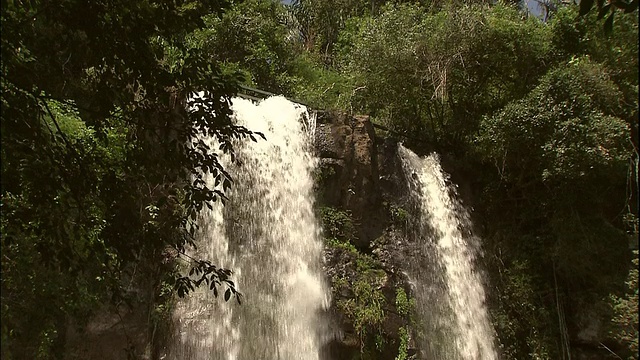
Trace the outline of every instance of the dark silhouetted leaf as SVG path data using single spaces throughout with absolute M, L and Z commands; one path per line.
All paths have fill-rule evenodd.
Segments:
M 638 0 L 634 0 L 629 3 L 624 10 L 624 13 L 627 14 L 632 12 L 638 9 Z
M 581 0 L 580 3 L 579 16 L 583 16 L 587 14 L 592 8 L 594 4 L 594 0 Z
M 604 17 L 609 11 L 611 7 L 611 5 L 609 2 L 608 4 L 601 8 L 598 15 L 597 20 L 604 18 Z
M 616 12 L 612 12 L 610 16 L 607 19 L 604 24 L 604 33 L 608 35 L 612 33 L 613 27 L 613 20 L 615 13 Z

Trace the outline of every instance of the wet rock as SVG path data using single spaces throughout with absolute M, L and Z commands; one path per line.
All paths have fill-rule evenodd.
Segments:
M 326 114 L 319 121 L 315 134 L 315 144 L 316 152 L 320 158 L 320 162 L 318 178 L 319 200 L 324 205 L 336 207 L 351 211 L 358 234 L 355 244 L 359 249 L 365 249 L 369 247 L 369 243 L 379 235 L 386 225 L 386 219 L 382 211 L 380 194 L 378 190 L 379 170 L 376 148 L 376 140 L 373 126 L 369 120 L 368 116 L 349 116 L 343 113 Z
M 320 158 L 317 177 L 318 201 L 320 206 L 334 208 L 351 214 L 356 234 L 347 240 L 356 249 L 328 244 L 325 249 L 325 272 L 332 289 L 332 302 L 328 314 L 335 329 L 331 331 L 334 335 L 323 348 L 324 359 L 350 359 L 359 354 L 362 346 L 375 353 L 377 359 L 395 359 L 400 341 L 399 336 L 400 328 L 408 325 L 408 315 L 400 313 L 396 308 L 396 293 L 398 288 L 410 289 L 405 275 L 399 271 L 411 248 L 407 248 L 401 229 L 395 227 L 408 225 L 401 221 L 395 225 L 390 210 L 398 210 L 407 195 L 406 183 L 397 153 L 397 142 L 376 137 L 373 126 L 367 116 L 350 116 L 340 113 L 325 113 L 319 121 L 315 135 L 316 152 Z M 359 281 L 363 281 L 363 269 L 355 265 L 366 257 L 371 258 L 376 264 L 370 269 L 372 277 L 365 277 L 374 290 L 384 298 L 383 304 L 384 318 L 375 328 L 383 338 L 384 345 L 380 347 L 371 343 L 372 336 L 368 336 L 368 343 L 362 344 L 354 328 L 353 319 L 345 314 L 338 304 L 345 301 L 355 301 L 354 285 Z

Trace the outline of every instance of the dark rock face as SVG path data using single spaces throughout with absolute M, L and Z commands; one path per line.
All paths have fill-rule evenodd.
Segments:
M 349 210 L 353 214 L 358 234 L 355 244 L 359 249 L 365 249 L 369 247 L 369 242 L 378 237 L 386 226 L 384 215 L 381 210 L 382 198 L 379 190 L 379 168 L 374 129 L 367 116 L 356 116 L 352 117 L 339 113 L 329 113 L 319 117 L 315 136 L 317 154 L 320 158 L 319 177 L 317 186 L 319 190 L 319 202 L 324 205 Z
M 390 212 L 391 207 L 402 203 L 408 194 L 401 164 L 397 152 L 398 146 L 396 140 L 377 138 L 373 126 L 367 116 L 351 116 L 341 113 L 324 113 L 319 116 L 315 136 L 315 147 L 320 163 L 317 179 L 317 199 L 320 206 L 346 211 L 351 215 L 356 234 L 350 241 L 358 251 L 353 251 L 327 246 L 325 250 L 325 272 L 332 287 L 332 304 L 328 315 L 333 328 L 334 339 L 328 342 L 323 350 L 323 359 L 350 359 L 364 351 L 362 347 L 376 348 L 366 356 L 378 359 L 394 359 L 398 353 L 400 328 L 408 325 L 408 314 L 400 314 L 396 306 L 396 293 L 400 288 L 409 293 L 408 281 L 400 270 L 406 248 L 402 230 L 398 229 Z M 374 327 L 383 338 L 384 344 L 380 349 L 362 342 L 354 326 L 353 315 L 348 316 L 339 304 L 358 300 L 354 288 L 361 279 L 363 270 L 356 265 L 364 256 L 376 262 L 373 270 L 378 276 L 373 282 L 375 289 L 384 299 L 384 318 Z M 409 349 L 408 354 L 415 352 Z

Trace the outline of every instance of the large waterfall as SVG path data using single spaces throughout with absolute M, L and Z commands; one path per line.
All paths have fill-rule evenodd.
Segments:
M 419 215 L 413 227 L 412 235 L 420 255 L 408 258 L 409 267 L 408 274 L 413 283 L 416 299 L 416 312 L 420 323 L 418 327 L 418 337 L 425 359 L 465 360 L 492 360 L 497 359 L 493 341 L 493 332 L 485 303 L 485 295 L 481 276 L 474 268 L 477 255 L 479 251 L 479 240 L 471 231 L 471 225 L 468 213 L 456 199 L 455 188 L 447 184 L 447 176 L 441 168 L 438 156 L 433 154 L 423 159 L 400 145 L 399 152 L 406 177 L 409 181 L 411 197 Z
M 193 360 L 207 359 L 230 360 L 260 359 L 281 360 L 315 360 L 319 358 L 321 319 L 322 310 L 328 306 L 328 291 L 322 277 L 322 245 L 320 228 L 314 216 L 313 173 L 318 161 L 312 154 L 314 122 L 304 108 L 281 97 L 272 97 L 257 104 L 237 97 L 231 101 L 236 123 L 264 134 L 268 139 L 236 144 L 238 162 L 232 165 L 228 161 L 227 168 L 234 177 L 234 189 L 225 207 L 215 207 L 200 217 L 201 232 L 197 256 L 210 259 L 216 264 L 234 270 L 233 279 L 244 296 L 242 305 L 214 298 L 210 291 L 200 290 L 179 302 L 174 312 L 175 333 L 168 350 L 168 359 Z

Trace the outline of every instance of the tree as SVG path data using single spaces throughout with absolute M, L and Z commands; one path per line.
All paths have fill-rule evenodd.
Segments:
M 582 0 L 580 4 L 579 16 L 583 16 L 589 13 L 593 8 L 594 2 L 597 6 L 598 15 L 597 19 L 600 20 L 606 16 L 609 15 L 605 21 L 603 27 L 605 32 L 609 34 L 613 31 L 613 21 L 616 10 L 619 10 L 626 14 L 634 12 L 638 9 L 638 0 L 633 0 L 629 1 L 623 0 L 611 0 L 606 2 L 603 0 Z
M 228 292 L 236 294 L 229 270 L 218 268 L 205 259 L 190 259 L 185 253 L 197 231 L 196 213 L 213 202 L 225 200 L 224 192 L 231 186 L 231 178 L 218 161 L 218 154 L 201 140 L 207 135 L 217 138 L 221 151 L 233 154 L 232 140 L 254 137 L 250 130 L 231 124 L 229 99 L 236 92 L 237 74 L 225 74 L 202 53 L 185 45 L 185 36 L 204 25 L 202 16 L 222 13 L 225 1 L 101 1 L 60 0 L 54 1 L 2 1 L 2 110 L 1 117 L 2 135 L 2 352 L 3 358 L 61 357 L 66 317 L 87 313 L 95 302 L 110 297 L 114 303 L 127 300 L 128 289 L 123 280 L 132 278 L 139 267 L 151 273 L 165 273 L 181 297 L 202 283 L 216 290 L 225 285 Z M 161 265 L 170 248 L 192 267 L 195 278 L 169 272 Z M 209 189 L 202 179 L 204 173 L 212 173 L 220 185 Z M 191 96 L 201 90 L 204 96 Z
M 349 33 L 344 33 L 342 39 L 346 40 L 341 57 L 344 73 L 353 74 L 356 91 L 351 98 L 355 109 L 372 115 L 391 129 L 421 140 L 413 144 L 428 143 L 447 151 L 464 153 L 483 115 L 492 113 L 513 99 L 523 96 L 535 85 L 539 76 L 545 72 L 549 55 L 549 31 L 536 19 L 523 20 L 516 8 L 500 5 L 489 7 L 485 5 L 452 6 L 445 11 L 431 13 L 416 5 L 399 5 L 386 7 L 379 16 L 364 20 Z
M 638 317 L 638 257 L 638 251 L 635 249 L 632 268 L 629 270 L 629 274 L 626 283 L 626 290 L 624 296 L 611 296 L 614 314 L 613 321 L 613 336 L 628 348 L 628 360 L 638 359 L 638 352 L 639 348 L 638 343 L 639 339 L 638 326 L 639 322 Z M 637 236 L 637 233 L 633 235 Z
M 542 77 L 538 86 L 523 98 L 510 103 L 494 115 L 485 117 L 481 125 L 476 149 L 485 160 L 485 167 L 494 169 L 493 181 L 485 180 L 482 202 L 487 203 L 486 212 L 492 229 L 485 239 L 499 256 L 500 284 L 498 293 L 503 311 L 518 320 L 500 321 L 503 344 L 513 349 L 516 358 L 535 350 L 530 346 L 547 337 L 560 339 L 567 330 L 563 318 L 573 319 L 581 304 L 602 304 L 602 299 L 622 283 L 627 271 L 628 245 L 626 233 L 620 210 L 627 207 L 629 200 L 627 190 L 629 163 L 633 150 L 630 140 L 630 127 L 624 119 L 626 105 L 620 101 L 621 91 L 609 76 L 605 67 L 584 56 L 557 66 Z M 534 308 L 558 310 L 554 311 L 524 313 L 512 310 L 511 301 L 520 301 Z M 533 321 L 539 326 L 534 338 L 525 342 L 520 334 L 530 331 L 519 325 Z M 555 344 L 547 339 L 543 343 L 558 355 L 564 344 Z
M 224 63 L 227 68 L 242 70 L 248 76 L 247 80 L 251 86 L 255 86 L 263 90 L 275 93 L 287 93 L 289 89 L 288 77 L 293 59 L 298 52 L 293 42 L 294 35 L 291 28 L 287 26 L 288 19 L 286 10 L 283 4 L 270 0 L 250 0 L 235 4 L 227 10 L 223 16 L 212 15 L 205 18 L 206 27 L 195 32 L 188 38 L 191 46 L 197 47 L 214 61 Z
M 302 38 L 305 49 L 312 52 L 316 52 L 322 55 L 326 63 L 332 63 L 333 48 L 338 39 L 340 31 L 344 28 L 348 19 L 354 17 L 370 15 L 376 12 L 377 10 L 385 1 L 371 0 L 335 0 L 325 1 L 303 0 L 296 0 L 291 5 L 290 10 L 295 20 L 296 28 Z

